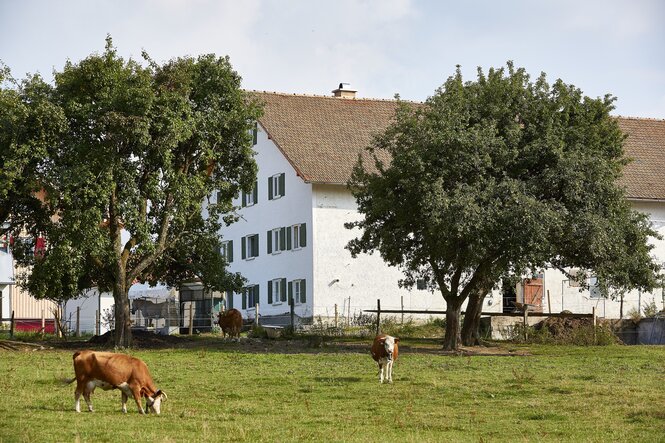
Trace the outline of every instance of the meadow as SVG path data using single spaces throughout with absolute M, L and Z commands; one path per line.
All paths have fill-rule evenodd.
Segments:
M 439 344 L 404 339 L 399 359 L 394 366 L 394 384 L 379 385 L 376 366 L 369 356 L 369 342 L 270 341 L 244 338 L 240 343 L 227 342 L 213 335 L 184 348 L 132 349 L 130 353 L 145 360 L 158 386 L 169 394 L 160 415 L 139 416 L 135 405 L 130 399 L 126 416 L 120 412 L 120 392 L 97 390 L 93 396 L 94 412 L 74 413 L 74 384 L 64 385 L 61 380 L 73 377 L 72 349 L 53 349 L 34 351 L 0 351 L 0 442 L 117 442 L 134 441 L 157 442 L 285 442 L 308 441 L 331 442 L 461 442 L 570 441 L 578 442 L 665 441 L 665 346 L 609 346 L 585 347 L 542 345 L 498 345 L 496 352 L 483 355 L 453 355 L 441 353 Z

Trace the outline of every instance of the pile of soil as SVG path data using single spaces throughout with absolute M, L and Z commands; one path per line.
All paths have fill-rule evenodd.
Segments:
M 549 317 L 533 326 L 538 332 L 544 328 L 548 330 L 552 337 L 557 338 L 564 338 L 569 337 L 577 330 L 583 328 L 587 329 L 593 327 L 593 322 L 591 318 L 554 317 Z

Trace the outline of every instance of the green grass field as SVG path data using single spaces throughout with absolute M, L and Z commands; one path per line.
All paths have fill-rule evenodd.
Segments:
M 276 348 L 265 342 L 222 343 L 220 338 L 209 337 L 186 349 L 137 350 L 130 352 L 146 361 L 157 383 L 169 396 L 160 416 L 140 416 L 130 400 L 127 416 L 120 412 L 120 392 L 97 390 L 93 396 L 95 412 L 74 413 L 73 385 L 63 385 L 61 379 L 73 377 L 72 350 L 0 351 L 0 442 L 182 442 L 260 441 L 376 442 L 541 441 L 650 442 L 665 441 L 665 346 L 610 346 L 598 347 L 538 346 L 520 347 L 529 356 L 453 356 L 404 340 L 400 357 L 394 366 L 394 384 L 379 386 L 376 367 L 364 346 L 330 345 L 317 348 L 296 345 Z

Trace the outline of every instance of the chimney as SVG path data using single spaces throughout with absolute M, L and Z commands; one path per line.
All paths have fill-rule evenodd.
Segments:
M 345 89 L 345 85 L 349 86 L 349 83 L 340 83 L 338 88 L 332 91 L 334 97 L 345 98 L 352 99 L 356 97 L 356 92 L 358 91 L 351 89 Z

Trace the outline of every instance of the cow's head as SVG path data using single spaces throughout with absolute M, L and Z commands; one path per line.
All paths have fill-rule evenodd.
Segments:
M 388 360 L 392 360 L 395 346 L 396 343 L 399 342 L 399 339 L 391 336 L 386 336 L 382 341 Z
M 159 415 L 161 411 L 161 402 L 167 400 L 167 396 L 164 391 L 158 390 L 152 397 L 148 396 L 146 400 L 147 404 L 147 409 L 146 407 L 148 413 L 152 412 Z

